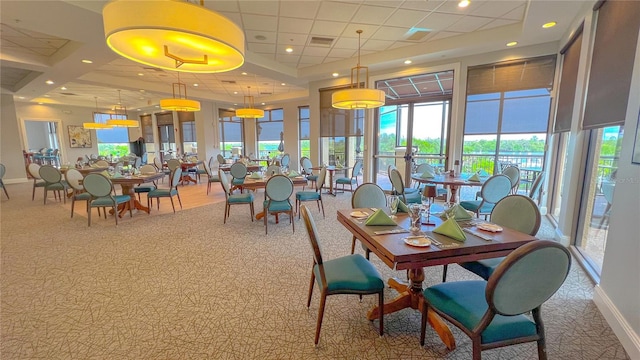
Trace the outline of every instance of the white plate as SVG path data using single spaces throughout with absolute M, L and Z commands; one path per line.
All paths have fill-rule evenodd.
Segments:
M 499 232 L 503 231 L 503 228 L 495 224 L 488 223 L 484 223 L 482 224 L 478 224 L 477 227 L 478 229 L 493 232 Z
M 431 245 L 431 241 L 428 238 L 420 236 L 417 236 L 413 237 L 409 237 L 403 238 L 403 241 L 407 244 L 411 246 L 420 247 L 427 247 Z
M 369 216 L 369 214 L 365 212 L 361 211 L 354 211 L 350 213 L 350 216 L 356 218 L 360 219 L 361 218 L 365 218 Z

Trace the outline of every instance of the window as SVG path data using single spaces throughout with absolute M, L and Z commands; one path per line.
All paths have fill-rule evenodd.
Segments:
M 308 106 L 299 107 L 299 135 L 300 147 L 299 145 L 300 153 L 300 158 L 305 157 L 310 157 L 310 115 Z
M 362 158 L 363 146 L 362 146 L 364 123 L 364 110 L 346 110 L 333 108 L 331 104 L 331 99 L 333 92 L 343 89 L 341 88 L 320 89 L 320 160 L 322 164 L 335 165 L 339 163 L 346 166 L 353 166 L 357 160 Z M 347 171 L 345 171 L 343 176 L 347 176 Z
M 177 112 L 179 122 L 181 126 L 182 144 L 182 149 L 184 154 L 197 154 L 197 141 L 196 137 L 195 114 L 192 112 L 181 112 Z
M 276 109 L 272 110 L 265 110 L 265 116 L 256 120 L 256 130 L 258 142 L 258 156 L 261 158 L 272 158 L 277 156 L 280 152 L 284 152 L 283 131 L 283 122 L 284 114 L 283 109 Z
M 226 158 L 232 157 L 233 148 L 240 149 L 239 152 L 242 153 L 244 133 L 243 119 L 235 116 L 235 112 L 221 109 L 219 112 L 219 137 L 221 154 Z
M 98 154 L 101 156 L 107 156 L 120 157 L 128 155 L 130 151 L 129 144 L 128 128 L 122 127 L 115 127 L 111 129 L 96 130 L 96 134 L 98 142 Z M 99 123 L 106 123 L 107 120 L 112 119 L 126 119 L 126 115 L 117 115 L 94 112 L 94 122 Z
M 514 165 L 528 172 L 542 172 L 551 101 L 550 90 L 552 89 L 555 66 L 555 55 L 503 64 L 496 64 L 469 69 L 467 99 L 463 146 L 462 172 L 474 172 L 482 169 L 490 173 L 500 173 L 505 166 Z M 528 182 L 522 182 L 523 190 L 528 186 Z

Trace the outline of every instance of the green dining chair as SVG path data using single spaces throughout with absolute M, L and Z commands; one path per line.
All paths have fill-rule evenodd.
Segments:
M 148 193 L 153 190 L 157 189 L 157 185 L 155 181 L 153 181 L 152 184 L 140 184 L 133 188 L 135 195 L 136 193 L 139 201 L 141 200 L 141 193 Z M 156 173 L 156 166 L 149 164 L 145 164 L 140 167 L 140 173 L 145 174 Z
M 380 209 L 385 208 L 387 203 L 384 191 L 381 187 L 374 183 L 364 183 L 357 187 L 352 196 L 351 202 L 352 208 L 365 208 L 369 209 L 373 208 Z M 356 235 L 352 236 L 351 254 L 354 254 L 356 241 L 357 240 Z M 362 247 L 365 252 L 366 259 L 369 259 L 370 255 L 370 249 L 363 244 Z
M 280 162 L 280 166 L 287 169 L 287 170 L 289 169 L 290 159 L 290 155 L 287 153 L 286 153 L 281 157 Z
M 325 216 L 324 209 L 324 205 L 322 201 L 322 189 L 323 189 L 326 177 L 327 169 L 323 167 L 318 178 L 318 181 L 316 182 L 315 191 L 300 191 L 296 192 L 296 210 L 300 218 L 299 206 L 302 202 L 309 201 L 316 201 L 318 207 L 318 211 L 320 211 L 321 206 L 322 208 L 323 219 Z
M 404 182 L 402 176 L 398 170 L 393 167 L 390 171 L 390 178 L 392 185 L 392 195 L 400 196 L 400 197 L 405 204 L 414 203 L 421 203 L 421 194 L 418 189 L 412 188 L 404 188 Z
M 313 252 L 314 263 L 312 268 L 307 303 L 307 308 L 310 307 L 313 290 L 315 283 L 320 288 L 321 295 L 314 343 L 318 344 L 327 296 L 345 294 L 367 295 L 372 294 L 378 294 L 379 318 L 379 334 L 383 337 L 384 329 L 383 323 L 384 309 L 384 281 L 374 265 L 359 254 L 355 254 L 324 261 L 319 243 L 320 239 L 315 223 L 306 205 L 302 205 L 301 210 L 308 236 Z
M 6 172 L 6 169 L 4 165 L 0 163 L 0 186 L 3 190 L 8 200 L 9 199 L 10 199 L 5 185 L 3 181 L 3 178 Z
M 232 191 L 236 188 L 240 189 L 241 193 L 243 192 L 243 186 L 245 179 L 247 175 L 247 169 L 246 165 L 240 162 L 236 162 L 230 167 L 229 171 L 233 178 L 231 182 L 232 186 Z
M 541 214 L 537 205 L 528 197 L 521 195 L 513 195 L 502 198 L 494 207 L 491 213 L 491 222 L 504 227 L 534 236 L 537 234 L 541 224 Z M 493 258 L 461 263 L 459 265 L 468 270 L 487 280 L 504 259 L 504 257 Z M 443 274 L 443 282 L 446 282 L 447 270 L 447 266 L 445 263 Z
M 477 217 L 484 214 L 485 218 L 491 213 L 496 203 L 506 196 L 508 196 L 512 188 L 511 180 L 506 175 L 498 174 L 487 179 L 483 184 L 481 190 L 481 200 L 460 201 L 460 206 L 475 213 Z
M 358 186 L 358 182 L 357 177 L 359 176 L 363 166 L 362 160 L 357 160 L 354 165 L 352 170 L 352 174 L 350 178 L 344 177 L 336 178 L 335 181 L 336 186 L 334 191 L 337 193 L 338 185 L 342 185 L 342 191 L 345 192 L 345 185 L 350 185 L 350 191 L 353 192 L 353 186 Z
M 154 198 L 157 199 L 157 205 L 158 211 L 160 206 L 160 198 L 165 197 L 169 197 L 172 205 L 173 212 L 175 213 L 175 207 L 173 199 L 173 196 L 176 196 L 182 210 L 182 205 L 180 195 L 177 187 L 180 183 L 182 176 L 182 168 L 179 166 L 173 170 L 170 177 L 171 181 L 169 189 L 159 189 L 151 190 L 147 195 L 147 207 L 151 208 L 152 202 Z
M 220 165 L 226 164 L 226 160 L 222 154 L 217 154 L 217 156 L 216 157 L 219 164 Z
M 293 232 L 295 233 L 294 211 L 290 199 L 293 192 L 293 181 L 284 175 L 275 175 L 268 180 L 265 186 L 265 199 L 263 203 L 265 234 L 268 234 L 268 215 L 273 214 L 288 213 Z
M 231 194 L 230 185 L 230 180 L 227 175 L 223 170 L 218 170 L 218 176 L 224 192 L 225 196 L 225 210 L 223 223 L 226 224 L 226 220 L 230 215 L 230 211 L 231 205 L 239 205 L 248 204 L 250 208 L 250 214 L 251 220 L 253 223 L 254 213 L 254 194 L 250 192 L 238 194 Z
M 97 173 L 91 173 L 84 176 L 83 185 L 85 189 L 91 196 L 91 200 L 89 201 L 88 222 L 88 226 L 91 226 L 91 208 L 103 208 L 106 218 L 106 211 L 104 208 L 109 207 L 113 208 L 116 227 L 118 223 L 118 205 L 131 201 L 131 197 L 128 195 L 114 195 L 115 191 L 112 183 L 108 178 L 101 174 Z M 132 209 L 129 208 L 130 217 L 132 217 Z
M 536 240 L 520 247 L 507 256 L 500 264 L 488 280 L 462 281 L 443 283 L 429 287 L 423 291 L 423 299 L 420 344 L 424 347 L 424 342 L 428 311 L 432 310 L 471 337 L 473 354 L 471 359 L 480 360 L 482 351 L 495 348 L 536 341 L 538 350 L 538 359 L 547 360 L 544 327 L 541 314 L 541 307 L 561 286 L 569 273 L 571 262 L 571 255 L 565 247 L 552 241 Z M 532 316 L 525 315 L 530 311 Z
M 313 167 L 312 163 L 310 159 L 306 157 L 302 157 L 300 160 L 301 168 L 302 173 L 304 174 L 309 182 L 311 182 L 311 185 L 314 186 L 318 179 L 318 175 L 314 175 L 313 172 L 312 167 Z
M 40 187 L 44 187 L 47 183 L 40 177 L 39 172 L 41 165 L 40 165 L 36 163 L 30 163 L 27 167 L 27 171 L 29 174 L 33 179 L 32 197 L 32 201 L 34 201 L 36 188 Z
M 520 171 L 518 167 L 514 166 L 507 166 L 502 172 L 502 174 L 508 176 L 511 182 L 511 194 L 516 194 L 519 187 L 520 181 Z
M 39 168 L 39 173 L 40 177 L 45 181 L 44 190 L 44 203 L 46 206 L 48 191 L 53 191 L 56 199 L 62 198 L 64 203 L 66 203 L 66 198 L 68 186 L 65 181 L 62 180 L 62 175 L 60 170 L 50 165 L 45 165 Z
M 74 207 L 76 201 L 86 201 L 86 211 L 89 212 L 89 203 L 91 199 L 91 194 L 86 191 L 83 184 L 84 182 L 84 176 L 79 171 L 74 168 L 68 168 L 64 175 L 66 181 L 68 185 L 72 190 L 71 199 L 71 219 L 74 215 Z M 98 207 L 98 211 L 100 215 L 100 212 Z
M 207 196 L 209 193 L 211 188 L 211 184 L 215 182 L 221 182 L 221 177 L 220 179 L 219 174 L 214 174 L 212 171 L 211 165 L 212 161 L 211 162 L 210 160 L 209 164 L 204 163 L 203 165 L 207 176 Z M 212 156 L 211 160 L 214 158 Z

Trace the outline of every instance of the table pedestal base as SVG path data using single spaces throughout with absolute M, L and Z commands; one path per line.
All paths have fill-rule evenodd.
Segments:
M 388 280 L 389 286 L 399 292 L 398 296 L 390 302 L 384 304 L 384 314 L 396 312 L 406 308 L 412 308 L 422 311 L 423 306 L 422 291 L 422 283 L 424 279 L 424 273 L 422 268 L 409 270 L 410 284 L 404 284 L 394 279 Z M 456 349 L 455 340 L 451 331 L 443 320 L 433 311 L 429 310 L 427 314 L 428 323 L 436 332 L 445 345 L 450 350 Z M 367 313 L 367 320 L 376 320 L 379 316 L 379 308 L 376 306 Z

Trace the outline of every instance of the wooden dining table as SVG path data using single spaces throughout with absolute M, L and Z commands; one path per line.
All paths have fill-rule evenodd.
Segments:
M 473 174 L 461 174 L 457 176 L 451 176 L 448 174 L 438 174 L 431 178 L 423 178 L 420 174 L 412 174 L 411 179 L 419 183 L 441 184 L 445 186 L 448 186 L 451 191 L 451 197 L 450 202 L 455 203 L 459 202 L 458 195 L 458 189 L 463 186 L 482 186 L 489 176 L 484 176 L 480 177 L 480 181 L 469 181 L 468 178 Z
M 261 179 L 253 179 L 248 176 L 245 180 L 242 186 L 245 190 L 247 189 L 255 191 L 255 190 L 266 187 L 266 184 L 270 177 L 265 177 Z M 296 177 L 291 177 L 289 178 L 293 183 L 294 186 L 299 186 L 301 185 L 306 186 L 308 183 L 306 178 L 302 176 L 298 176 Z M 262 219 L 265 215 L 264 209 L 255 215 L 255 218 L 258 220 Z
M 397 297 L 384 305 L 384 314 L 391 313 L 407 308 L 422 310 L 423 304 L 422 296 L 425 267 L 472 261 L 505 256 L 522 245 L 538 239 L 533 236 L 506 228 L 496 233 L 486 232 L 478 229 L 473 223 L 479 219 L 459 223 L 465 229 L 466 241 L 460 242 L 443 235 L 432 233 L 433 229 L 442 223 L 442 219 L 432 215 L 428 222 L 434 225 L 422 226 L 421 232 L 440 243 L 437 247 L 434 242 L 429 247 L 418 247 L 407 245 L 402 238 L 412 235 L 408 232 L 377 235 L 375 232 L 395 230 L 403 231 L 410 228 L 410 220 L 407 214 L 397 214 L 395 221 L 398 226 L 367 226 L 362 219 L 353 218 L 350 214 L 354 211 L 361 211 L 371 215 L 374 211 L 370 209 L 349 209 L 337 211 L 337 220 L 388 266 L 396 270 L 408 270 L 409 278 L 408 285 L 396 279 L 389 279 L 389 285 L 400 293 Z M 428 322 L 432 326 L 448 349 L 455 349 L 455 339 L 445 322 L 434 311 L 428 311 Z M 367 315 L 368 320 L 378 319 L 379 309 L 376 305 Z
M 150 213 L 150 209 L 139 202 L 135 195 L 134 187 L 139 184 L 151 182 L 162 178 L 165 174 L 161 172 L 150 174 L 143 174 L 110 178 L 113 185 L 117 184 L 121 186 L 123 195 L 130 195 L 130 201 L 122 204 L 118 207 L 120 217 L 130 209 L 134 209 L 141 210 L 147 213 Z
M 353 167 L 347 167 L 345 166 L 341 167 L 331 166 L 327 166 L 326 168 L 329 175 L 329 190 L 325 193 L 334 196 L 338 195 L 337 194 L 334 190 L 334 173 L 337 171 L 345 171 L 350 169 Z M 322 167 L 312 167 L 311 170 L 322 170 Z

